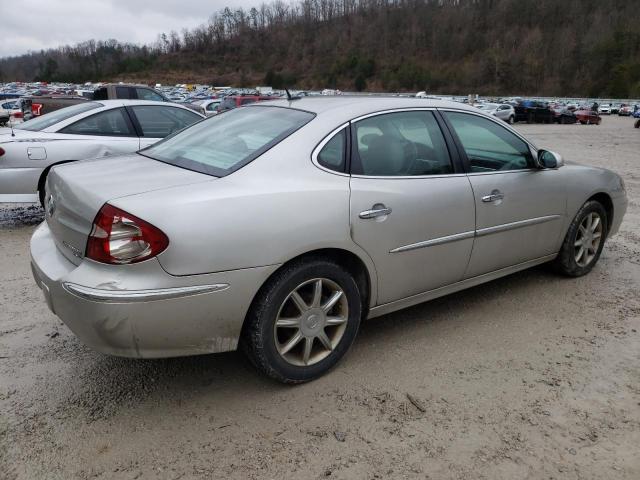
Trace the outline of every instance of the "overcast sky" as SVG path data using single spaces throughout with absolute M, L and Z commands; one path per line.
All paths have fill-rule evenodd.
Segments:
M 184 28 L 192 28 L 206 22 L 211 14 L 225 7 L 249 7 L 261 4 L 262 0 L 59 0 L 0 0 L 2 40 L 0 42 L 0 57 L 11 56 L 67 44 L 74 44 L 88 39 L 105 40 L 110 38 L 135 43 L 149 43 L 155 41 L 159 33 L 175 30 L 179 32 Z

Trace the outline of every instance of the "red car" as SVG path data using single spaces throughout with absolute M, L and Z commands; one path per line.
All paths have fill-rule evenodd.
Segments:
M 216 107 L 216 111 L 219 113 L 238 107 L 252 103 L 269 100 L 273 100 L 275 98 L 270 96 L 246 95 L 237 95 L 225 97 L 223 101 Z
M 598 113 L 588 109 L 579 109 L 574 112 L 574 116 L 575 115 L 578 122 L 582 124 L 594 124 L 599 125 L 601 122 L 601 118 Z

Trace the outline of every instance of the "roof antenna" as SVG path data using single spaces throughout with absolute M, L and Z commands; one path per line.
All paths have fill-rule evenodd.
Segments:
M 301 99 L 301 97 L 297 95 L 294 96 L 292 95 L 287 87 L 285 87 L 285 91 L 287 96 L 287 99 L 290 101 Z

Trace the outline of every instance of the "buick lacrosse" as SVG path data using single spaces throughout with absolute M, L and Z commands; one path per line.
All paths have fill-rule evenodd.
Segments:
M 32 271 L 50 309 L 88 346 L 111 355 L 148 358 L 202 354 L 242 348 L 260 371 L 282 382 L 297 383 L 314 379 L 335 365 L 352 345 L 362 319 L 375 317 L 550 261 L 559 273 L 575 277 L 588 273 L 598 260 L 606 239 L 617 232 L 626 209 L 626 193 L 622 178 L 608 170 L 564 163 L 559 154 L 537 148 L 502 121 L 475 108 L 452 102 L 393 98 L 327 97 L 275 101 L 243 107 L 203 121 L 138 153 L 56 166 L 48 174 L 45 197 L 46 219 L 31 238 Z

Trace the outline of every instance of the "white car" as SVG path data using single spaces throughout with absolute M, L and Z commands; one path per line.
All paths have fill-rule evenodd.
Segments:
M 217 107 L 222 103 L 222 99 L 219 98 L 215 99 L 200 100 L 192 103 L 197 106 L 198 106 L 200 111 L 206 115 L 207 117 L 215 115 L 218 113 Z
M 611 106 L 608 104 L 602 104 L 598 109 L 598 113 L 602 115 L 609 115 L 611 112 Z
M 84 102 L 52 112 L 9 128 L 0 128 L 0 202 L 43 202 L 44 188 L 47 175 L 54 165 L 80 160 L 135 152 L 206 117 L 181 105 L 151 101 L 133 100 L 105 100 Z
M 8 123 L 9 121 L 13 123 L 22 121 L 22 112 L 19 107 L 17 99 L 13 99 L 9 100 L 5 100 L 0 102 L 0 119 L 5 119 L 0 121 L 0 122 L 5 121 Z
M 513 106 L 509 104 L 485 103 L 477 105 L 477 109 L 478 108 L 486 113 L 493 115 L 510 124 L 515 123 L 515 111 Z

